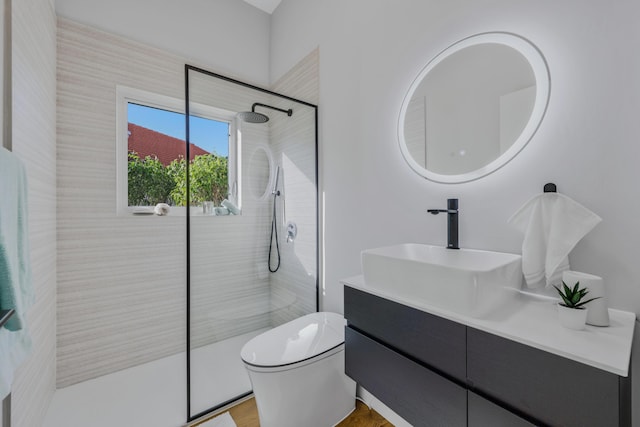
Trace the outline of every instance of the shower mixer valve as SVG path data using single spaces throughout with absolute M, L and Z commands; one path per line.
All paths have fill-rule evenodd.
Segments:
M 287 223 L 287 243 L 290 243 L 294 241 L 297 235 L 297 226 L 293 221 L 292 223 L 291 221 Z

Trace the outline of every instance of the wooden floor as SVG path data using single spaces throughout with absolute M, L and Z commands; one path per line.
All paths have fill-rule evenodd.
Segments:
M 346 419 L 339 423 L 337 427 L 392 427 L 394 426 L 385 419 L 374 410 L 369 408 L 359 400 L 356 403 L 356 409 Z M 260 427 L 255 399 L 252 398 L 229 409 L 230 414 L 234 420 L 238 427 Z

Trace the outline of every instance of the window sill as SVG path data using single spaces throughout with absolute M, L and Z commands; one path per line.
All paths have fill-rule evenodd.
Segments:
M 171 207 L 169 212 L 164 215 L 156 215 L 154 212 L 154 207 L 150 206 L 148 207 L 128 207 L 124 210 L 118 211 L 118 216 L 129 217 L 154 217 L 158 216 L 169 217 L 185 217 L 187 214 L 187 207 Z M 230 214 L 225 215 L 205 214 L 201 206 L 194 206 L 189 209 L 189 213 L 191 217 L 231 217 L 240 216 L 243 214 L 238 215 Z

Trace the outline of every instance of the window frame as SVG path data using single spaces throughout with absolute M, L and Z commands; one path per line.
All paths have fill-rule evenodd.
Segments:
M 116 85 L 116 212 L 118 216 L 129 216 L 141 211 L 153 211 L 153 206 L 128 206 L 128 104 L 132 103 L 147 107 L 160 109 L 185 115 L 185 100 L 125 86 Z M 207 105 L 192 102 L 189 107 L 190 115 L 221 122 L 229 123 L 228 187 L 240 211 L 242 205 L 240 164 L 241 166 L 241 134 L 235 112 Z M 172 206 L 169 215 L 178 216 L 185 216 L 187 209 L 183 206 Z M 202 210 L 196 209 L 190 209 L 190 215 L 202 215 Z

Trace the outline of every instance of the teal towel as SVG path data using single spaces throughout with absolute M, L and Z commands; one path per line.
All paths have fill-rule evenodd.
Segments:
M 32 345 L 26 322 L 27 312 L 34 300 L 34 293 L 31 278 L 27 223 L 27 185 L 25 168 L 16 156 L 0 147 L 0 309 L 15 309 L 15 314 L 0 330 L 0 400 L 10 392 L 15 372 L 31 351 Z
M 34 299 L 29 258 L 28 228 L 27 219 L 27 182 L 25 168 L 18 158 L 3 147 L 0 151 L 0 309 L 14 309 L 16 314 L 4 325 L 9 331 L 20 331 L 24 326 L 27 309 L 32 305 Z

